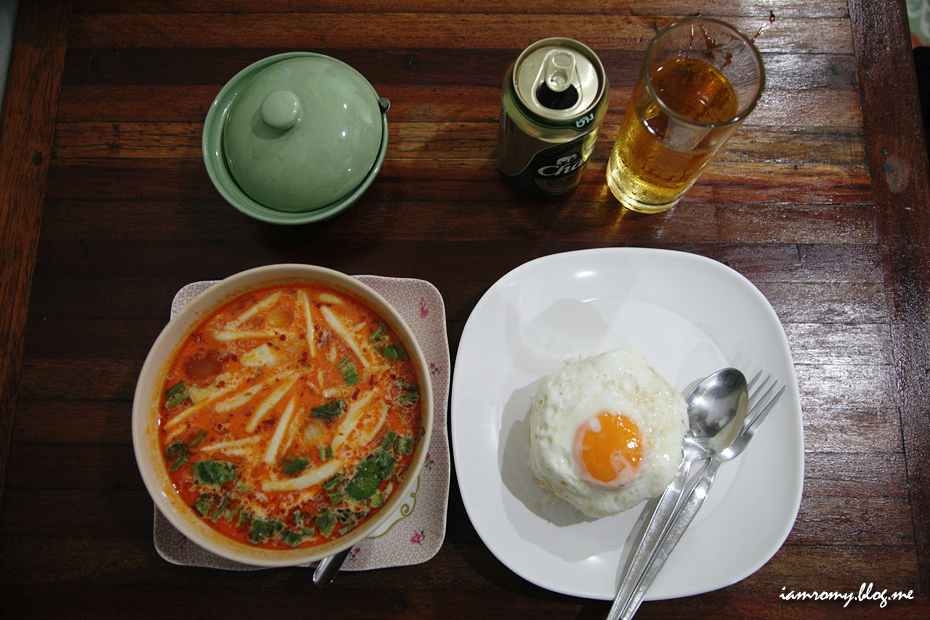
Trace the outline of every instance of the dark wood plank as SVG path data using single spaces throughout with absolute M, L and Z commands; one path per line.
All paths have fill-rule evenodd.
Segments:
M 563 596 L 518 583 L 480 547 L 461 546 L 456 559 L 440 558 L 445 564 L 458 569 L 482 565 L 481 573 L 465 582 L 442 583 L 442 572 L 422 582 L 410 576 L 426 577 L 422 569 L 342 574 L 329 591 L 313 590 L 308 584 L 309 572 L 304 569 L 284 569 L 226 576 L 218 582 L 215 570 L 166 568 L 163 562 L 153 562 L 146 568 L 157 572 L 147 573 L 134 566 L 118 562 L 89 566 L 124 582 L 104 588 L 91 581 L 84 583 L 58 575 L 47 583 L 24 586 L 0 585 L 0 610 L 12 617 L 51 618 L 61 611 L 55 600 L 68 600 L 70 612 L 111 618 L 165 617 L 177 612 L 179 604 L 169 596 L 195 579 L 200 585 L 197 589 L 199 616 L 222 618 L 230 607 L 267 618 L 292 618 L 294 604 L 311 607 L 318 612 L 352 618 L 389 617 L 397 612 L 411 618 L 460 618 L 487 617 L 538 618 L 542 616 L 604 618 L 610 603 Z M 915 600 L 890 602 L 882 609 L 878 600 L 853 600 L 845 610 L 842 601 L 790 601 L 778 597 L 793 591 L 850 593 L 857 596 L 873 567 L 857 548 L 789 547 L 751 579 L 724 590 L 697 597 L 644 603 L 640 617 L 680 619 L 683 608 L 695 617 L 734 618 L 836 618 L 839 612 L 855 617 L 925 618 L 930 606 L 911 589 L 887 588 L 887 594 L 910 591 Z M 889 575 L 904 579 L 913 568 L 905 554 L 889 554 L 882 562 L 893 567 Z M 113 546 L 102 540 L 106 558 L 138 558 L 138 544 Z M 795 573 L 798 562 L 811 563 L 821 569 L 799 581 Z M 278 607 L 266 604 L 268 591 L 283 599 Z M 344 597 L 360 591 L 367 593 L 347 605 Z M 487 613 L 474 612 L 476 599 Z M 139 600 L 148 601 L 144 608 L 134 607 Z M 150 574 L 161 585 L 151 584 Z M 377 579 L 381 586 L 370 587 Z
M 849 2 L 857 53 L 865 123 L 871 128 L 866 141 L 874 187 L 882 261 L 891 316 L 891 331 L 896 372 L 894 393 L 898 395 L 905 449 L 908 456 L 908 479 L 914 504 L 914 520 L 921 571 L 921 588 L 930 591 L 930 532 L 925 524 L 930 522 L 930 387 L 926 379 L 930 366 L 930 257 L 930 213 L 927 152 L 912 56 L 907 49 L 905 34 L 907 27 L 903 0 L 881 8 L 867 1 Z M 888 66 L 875 60 L 890 48 L 896 56 L 909 60 Z M 886 105 L 888 91 L 895 93 L 895 105 Z
M 16 402 L 28 302 L 45 192 L 45 184 L 52 147 L 54 120 L 71 14 L 69 2 L 36 2 L 20 8 L 11 52 L 12 58 L 0 122 L 0 212 L 0 297 L 0 375 L 0 502 L 3 495 L 4 481 Z
M 848 17 L 847 3 L 842 0 L 824 0 L 813 7 L 803 0 L 754 0 L 734 3 L 729 0 L 706 0 L 702 5 L 701 13 L 710 16 L 727 17 L 736 15 L 768 17 L 771 12 L 777 12 L 776 17 Z M 637 6 L 630 0 L 615 0 L 587 5 L 579 3 L 567 4 L 560 0 L 538 0 L 520 9 L 524 13 L 555 14 L 569 13 L 601 15 L 621 19 L 632 19 L 652 13 L 671 15 L 688 15 L 694 12 L 692 0 L 663 0 L 647 6 Z M 256 6 L 248 0 L 235 0 L 218 7 L 216 2 L 209 0 L 182 1 L 144 0 L 127 5 L 119 0 L 79 0 L 76 4 L 75 13 L 200 13 L 204 12 L 245 13 L 256 12 Z M 368 12 L 480 13 L 486 14 L 507 13 L 512 10 L 508 5 L 492 0 L 465 1 L 429 0 L 413 3 L 402 0 L 364 0 L 351 3 L 354 10 Z M 339 13 L 345 10 L 345 3 L 339 0 L 291 0 L 286 6 L 272 5 L 260 7 L 262 13 L 289 12 L 324 12 Z
M 506 41 L 510 50 L 518 51 L 535 41 L 558 32 L 584 32 L 583 42 L 594 49 L 642 50 L 658 29 L 680 18 L 681 14 L 643 16 L 630 19 L 597 19 L 588 14 L 526 14 L 518 22 L 488 19 L 481 13 L 365 13 L 346 12 L 342 13 L 300 13 L 284 15 L 264 13 L 134 14 L 118 13 L 76 14 L 70 45 L 79 48 L 183 47 L 195 39 L 202 47 L 265 47 L 272 32 L 276 45 L 298 49 L 306 47 L 372 49 L 397 47 L 394 33 L 404 31 L 403 47 L 410 48 L 495 49 Z M 750 17 L 727 16 L 732 25 L 748 33 L 763 32 L 755 41 L 761 52 L 802 53 L 843 53 L 850 49 L 850 33 L 847 18 L 776 18 L 772 23 L 769 12 Z M 343 28 L 347 19 L 353 24 L 353 28 Z M 306 32 L 315 32 L 309 41 Z
M 63 160 L 89 161 L 172 159 L 189 160 L 194 167 L 202 157 L 202 122 L 129 121 L 125 122 L 78 122 L 58 123 L 55 139 L 55 156 Z M 774 159 L 809 164 L 823 164 L 834 172 L 866 178 L 865 157 L 861 145 L 861 133 L 851 130 L 859 124 L 858 119 L 835 120 L 836 132 L 831 134 L 784 122 L 783 112 L 777 112 L 782 118 L 767 125 L 763 121 L 742 127 L 714 162 L 714 168 L 721 168 L 720 163 L 769 163 Z M 442 122 L 442 108 L 432 110 L 433 119 L 402 119 L 409 107 L 399 106 L 399 110 L 392 109 L 389 121 L 390 140 L 388 157 L 392 160 L 411 159 L 426 163 L 437 158 L 491 160 L 497 143 L 497 116 L 489 116 L 487 120 Z M 604 136 L 595 149 L 605 157 L 611 146 L 607 136 L 616 135 L 619 125 L 608 122 L 603 127 Z M 470 98 L 484 98 L 484 94 L 470 91 L 463 96 Z M 399 100 L 408 101 L 417 94 L 406 92 Z M 858 106 L 858 96 L 850 96 L 850 107 Z M 147 116 L 149 110 L 137 107 L 134 111 Z M 434 138 L 440 130 L 444 137 L 440 143 Z M 95 97 L 106 95 L 94 92 L 83 96 Z M 157 105 L 150 104 L 155 115 Z
M 869 200 L 870 188 L 867 177 L 851 176 L 848 170 L 815 163 L 743 163 L 720 160 L 708 168 L 688 194 L 685 204 L 707 201 L 720 202 L 772 202 L 810 204 L 834 202 L 860 204 Z M 219 201 L 199 160 L 120 160 L 105 163 L 97 160 L 82 160 L 54 166 L 50 173 L 55 185 L 48 190 L 50 199 L 65 200 L 80 198 L 83 190 L 92 191 L 99 200 L 129 199 L 138 200 L 153 195 L 165 200 L 196 199 L 206 201 Z M 377 179 L 356 206 L 339 219 L 349 219 L 371 202 L 389 200 L 429 202 L 440 207 L 468 195 L 486 197 L 486 206 L 508 200 L 524 204 L 539 204 L 502 185 L 494 160 L 471 161 L 434 161 L 427 167 L 416 161 L 391 159 L 386 161 Z M 604 164 L 591 164 L 581 184 L 572 194 L 571 201 L 592 203 L 606 207 L 611 215 L 618 216 L 619 210 L 605 191 Z M 537 212 L 556 210 L 560 202 L 547 209 L 536 209 Z M 438 176 L 444 183 L 431 183 Z M 673 213 L 668 213 L 659 220 L 670 218 Z
M 71 48 L 66 58 L 65 87 L 101 88 L 100 92 L 111 92 L 119 100 L 136 91 L 166 89 L 184 85 L 184 97 L 194 93 L 191 89 L 209 85 L 215 92 L 230 78 L 246 66 L 265 57 L 294 50 L 287 47 L 251 49 L 233 47 L 222 49 L 188 47 L 184 48 L 141 47 L 130 49 Z M 483 88 L 498 88 L 504 73 L 520 49 L 484 49 L 480 50 L 435 48 L 380 50 L 376 55 L 365 49 L 336 49 L 314 46 L 310 51 L 338 58 L 370 78 L 378 90 L 388 85 L 399 88 L 444 86 L 454 93 Z M 847 55 L 806 53 L 800 54 L 765 53 L 767 92 L 790 91 L 799 92 L 832 88 L 839 90 L 857 91 L 854 59 Z M 609 47 L 597 50 L 613 89 L 629 90 L 633 87 L 642 63 L 643 47 L 634 52 Z M 105 107 L 111 115 L 118 101 L 92 99 L 74 102 L 77 111 L 86 106 Z M 149 101 L 139 98 L 139 109 L 154 108 Z M 123 91 L 102 90 L 113 85 L 132 87 Z M 474 97 L 469 103 L 483 107 L 481 97 Z M 139 73 L 140 63 L 150 68 L 150 72 Z M 180 64 L 187 69 L 179 76 L 175 70 Z M 465 62 L 470 70 L 464 74 L 459 69 Z M 68 105 L 62 113 L 74 114 Z M 755 113 L 749 122 L 758 122 Z M 621 114 L 623 108 L 610 111 Z M 829 111 L 832 106 L 825 106 L 823 112 Z M 431 99 L 442 95 L 434 92 Z

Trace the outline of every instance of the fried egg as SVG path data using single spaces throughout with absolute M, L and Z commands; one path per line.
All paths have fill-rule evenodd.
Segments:
M 542 379 L 534 397 L 529 414 L 529 466 L 540 485 L 590 517 L 602 517 L 620 513 L 662 493 L 674 478 L 682 459 L 682 439 L 688 428 L 685 401 L 681 394 L 650 366 L 640 352 L 632 349 L 618 349 L 586 359 L 573 361 Z

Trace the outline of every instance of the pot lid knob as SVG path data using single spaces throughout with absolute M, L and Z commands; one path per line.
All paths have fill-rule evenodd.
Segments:
M 298 96 L 293 92 L 286 90 L 278 90 L 269 94 L 263 101 L 261 105 L 261 118 L 269 126 L 285 132 L 299 122 L 302 110 Z

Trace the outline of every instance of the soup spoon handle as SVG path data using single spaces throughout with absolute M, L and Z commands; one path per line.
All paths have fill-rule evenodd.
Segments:
M 631 561 L 621 578 L 617 596 L 608 616 L 608 620 L 615 620 L 620 617 L 621 612 L 628 607 L 645 572 L 649 568 L 652 559 L 664 537 L 665 532 L 675 512 L 693 464 L 697 459 L 697 455 L 686 455 L 679 468 L 677 476 L 664 492 L 655 506 Z
M 318 587 L 326 587 L 331 584 L 351 550 L 351 547 L 334 555 L 322 559 L 314 570 L 313 579 L 314 584 Z

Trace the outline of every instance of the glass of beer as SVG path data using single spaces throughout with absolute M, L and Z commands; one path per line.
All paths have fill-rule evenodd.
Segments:
M 608 187 L 624 207 L 642 213 L 658 213 L 668 210 L 676 204 L 756 105 L 764 88 L 765 74 L 761 57 L 753 42 L 731 26 L 721 21 L 708 18 L 689 18 L 675 22 L 658 33 L 648 47 L 644 63 L 607 166 Z

